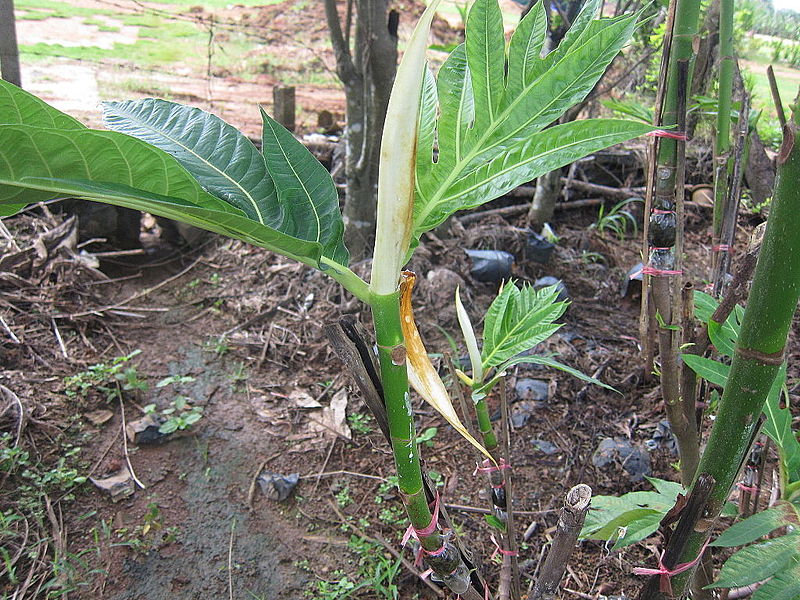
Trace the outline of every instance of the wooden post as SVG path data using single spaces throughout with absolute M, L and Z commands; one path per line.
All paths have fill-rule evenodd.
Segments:
M 19 58 L 19 52 L 17 43 L 13 0 L 0 0 L 0 74 L 4 80 L 21 87 L 21 80 Z
M 295 131 L 295 87 L 291 86 L 277 86 L 273 88 L 273 112 L 274 119 L 290 131 Z

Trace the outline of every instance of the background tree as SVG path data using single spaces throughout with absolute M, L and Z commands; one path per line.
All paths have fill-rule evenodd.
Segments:
M 346 101 L 346 156 L 345 160 L 346 196 L 343 213 L 346 226 L 345 240 L 354 258 L 361 258 L 372 245 L 375 227 L 375 210 L 380 144 L 387 105 L 396 70 L 398 12 L 389 11 L 387 0 L 347 0 L 344 15 L 339 15 L 336 0 L 323 0 L 332 43 L 336 59 L 337 73 L 344 86 Z
M 3 79 L 18 86 L 21 86 L 21 80 L 18 49 L 16 35 L 13 0 L 0 0 L 0 67 Z

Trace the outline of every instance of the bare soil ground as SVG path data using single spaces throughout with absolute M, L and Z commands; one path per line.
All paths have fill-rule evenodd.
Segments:
M 115 473 L 127 463 L 121 424 L 140 418 L 149 402 L 166 409 L 176 392 L 154 384 L 171 375 L 195 378 L 178 389 L 204 411 L 199 423 L 159 445 L 128 445 L 130 465 L 145 487 L 116 503 L 87 482 L 43 521 L 55 545 L 72 557 L 77 588 L 69 597 L 132 600 L 159 598 L 338 598 L 319 582 L 368 581 L 375 575 L 376 556 L 395 561 L 383 545 L 354 551 L 352 523 L 397 551 L 404 524 L 400 501 L 387 483 L 392 473 L 392 457 L 321 329 L 347 312 L 369 325 L 369 315 L 325 276 L 259 249 L 210 236 L 191 250 L 168 247 L 156 237 L 152 222 L 145 222 L 145 254 L 79 257 L 74 241 L 0 275 L 0 383 L 13 391 L 28 417 L 25 423 L 7 408 L 2 414 L 2 431 L 19 432 L 22 445 L 43 464 L 53 462 L 66 442 L 82 447 L 75 460 L 80 472 L 96 478 Z M 526 256 L 524 219 L 490 216 L 467 226 L 455 222 L 447 235 L 428 235 L 410 266 L 421 276 L 415 301 L 420 328 L 432 352 L 450 351 L 443 332 L 458 337 L 452 295 L 459 282 L 473 317 L 484 313 L 498 287 L 473 281 L 463 248 L 503 249 L 517 255 L 514 276 L 527 283 L 549 274 L 567 284 L 572 301 L 562 329 L 539 350 L 559 353 L 561 361 L 601 378 L 621 392 L 613 393 L 552 371 L 520 369 L 508 376 L 514 410 L 530 411 L 530 419 L 513 432 L 512 447 L 518 532 L 536 531 L 521 549 L 521 557 L 534 566 L 550 536 L 566 489 L 584 481 L 598 494 L 618 494 L 647 486 L 628 479 L 621 464 L 599 471 L 590 461 L 600 439 L 618 436 L 640 445 L 651 438 L 663 414 L 657 390 L 638 362 L 638 302 L 619 293 L 627 271 L 640 259 L 637 238 L 619 239 L 589 229 L 597 209 L 558 212 L 553 225 L 561 239 L 549 264 L 536 263 Z M 472 475 L 474 461 L 461 439 L 426 405 L 414 403 L 420 432 L 435 426 L 439 431 L 423 451 L 427 467 L 441 475 L 442 493 L 469 545 L 481 555 L 487 574 L 495 582 L 499 570 L 481 510 L 488 506 L 485 491 Z M 215 77 L 212 82 L 188 67 L 185 72 L 143 74 L 156 88 L 163 83 L 176 96 L 216 112 L 255 136 L 258 130 L 256 100 L 269 105 L 274 78 Z M 110 68 L 63 59 L 25 68 L 27 87 L 68 112 L 97 125 L 95 107 L 105 84 L 135 66 L 123 63 Z M 651 555 L 640 546 L 612 555 L 601 544 L 583 542 L 563 583 L 562 597 L 634 596 L 641 582 L 629 573 Z M 131 363 L 149 390 L 126 393 L 122 404 L 95 390 L 83 398 L 66 398 L 64 378 L 141 349 Z M 34 211 L 6 221 L 14 241 L 22 249 L 62 223 L 65 217 Z M 688 220 L 689 278 L 704 279 L 708 214 L 693 208 Z M 277 29 L 321 32 L 320 15 L 282 11 L 280 3 L 258 13 Z M 299 102 L 311 114 L 324 108 L 344 117 L 339 89 L 299 85 Z M 301 476 L 294 493 L 283 503 L 264 496 L 254 479 L 263 470 Z M 20 39 L 85 39 L 84 24 L 62 24 L 53 32 L 46 23 L 41 29 L 22 27 Z M 402 598 L 434 598 L 408 564 L 396 576 Z M 515 383 L 527 376 L 546 382 L 547 398 L 532 403 L 514 394 Z M 653 475 L 676 479 L 668 449 L 651 452 Z M 345 398 L 350 433 L 327 416 Z M 13 503 L 14 489 L 0 489 L 4 510 Z M 96 410 L 111 411 L 110 421 L 93 425 Z M 97 44 L 125 42 L 97 30 Z M 743 220 L 738 240 L 743 244 L 753 223 Z M 370 583 L 353 596 L 378 598 Z M 539 441 L 551 443 L 554 451 L 545 454 Z M 370 265 L 361 262 L 356 269 L 366 275 Z M 228 17 L 252 9 L 231 8 Z M 320 41 L 313 53 L 328 52 Z
M 397 550 L 404 523 L 399 500 L 386 482 L 392 473 L 392 456 L 373 423 L 360 398 L 323 335 L 321 326 L 353 311 L 368 326 L 370 317 L 321 274 L 241 243 L 212 238 L 196 251 L 180 251 L 162 246 L 146 235 L 148 255 L 102 258 L 103 279 L 66 251 L 55 253 L 40 267 L 3 278 L 3 319 L 20 343 L 3 336 L 0 383 L 13 390 L 35 420 L 28 422 L 24 445 L 44 458 L 66 441 L 80 446 L 79 469 L 97 478 L 116 473 L 126 462 L 120 434 L 123 414 L 129 422 L 142 416 L 141 407 L 152 402 L 165 409 L 176 392 L 153 385 L 170 374 L 195 378 L 178 390 L 204 409 L 203 418 L 187 432 L 158 445 L 130 445 L 130 463 L 145 487 L 117 504 L 90 484 L 78 487 L 76 500 L 62 503 L 61 529 L 73 554 L 86 550 L 77 598 L 140 599 L 156 597 L 207 598 L 233 597 L 284 598 L 321 597 L 317 581 L 365 581 L 364 555 L 347 547 L 352 531 L 342 530 L 347 519 Z M 497 287 L 473 281 L 462 248 L 478 247 L 509 250 L 518 256 L 514 276 L 525 282 L 549 274 L 564 280 L 573 299 L 562 329 L 538 351 L 559 353 L 563 362 L 599 376 L 622 393 L 616 394 L 549 370 L 519 370 L 508 377 L 513 410 L 530 410 L 531 419 L 513 431 L 512 446 L 519 533 L 534 526 L 536 533 L 523 547 L 522 558 L 535 562 L 548 538 L 565 491 L 577 482 L 589 483 L 597 494 L 617 494 L 648 487 L 627 477 L 621 465 L 598 471 L 590 461 L 600 439 L 618 436 L 640 445 L 650 439 L 663 415 L 654 385 L 645 381 L 637 356 L 637 301 L 620 297 L 619 286 L 638 254 L 638 243 L 600 236 L 587 230 L 595 216 L 593 210 L 563 212 L 554 223 L 561 240 L 551 261 L 543 266 L 524 257 L 525 232 L 520 223 L 491 216 L 466 228 L 454 225 L 451 238 L 428 237 L 410 266 L 421 275 L 415 307 L 430 351 L 449 351 L 439 327 L 458 337 L 451 296 L 458 281 L 474 317 L 484 312 Z M 474 460 L 461 439 L 428 407 L 416 402 L 419 431 L 436 426 L 439 433 L 422 449 L 428 468 L 442 474 L 442 493 L 451 508 L 462 534 L 481 555 L 490 578 L 498 576 L 487 526 L 478 510 L 488 506 L 483 487 L 472 475 Z M 582 543 L 564 587 L 583 594 L 635 595 L 639 582 L 629 575 L 632 566 L 648 559 L 646 551 L 636 548 L 610 555 L 600 543 Z M 94 390 L 84 399 L 66 399 L 63 378 L 137 349 L 143 351 L 131 361 L 149 391 L 126 394 L 123 406 Z M 281 474 L 299 473 L 301 482 L 285 503 L 266 498 L 253 481 L 261 469 Z M 362 424 L 346 438 L 331 431 L 321 410 L 304 408 L 315 400 L 327 408 L 336 396 L 346 398 L 346 415 Z M 25 215 L 8 221 L 11 233 L 23 247 L 60 220 Z M 547 383 L 548 398 L 530 403 L 513 392 L 516 382 L 528 376 Z M 432 597 L 429 590 L 406 568 L 396 577 L 403 597 Z M 651 453 L 653 474 L 673 480 L 672 457 L 663 447 Z M 89 417 L 97 410 L 111 410 L 112 419 L 94 426 Z M 698 233 L 689 233 L 690 244 L 703 253 Z M 706 216 L 698 212 L 689 222 L 702 229 Z M 540 449 L 541 440 L 554 445 L 550 455 Z M 367 587 L 355 597 L 375 598 Z M 3 422 L 4 430 L 13 431 L 14 419 Z

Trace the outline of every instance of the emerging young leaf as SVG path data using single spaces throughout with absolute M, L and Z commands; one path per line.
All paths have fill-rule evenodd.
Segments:
M 483 380 L 484 373 L 483 366 L 475 332 L 468 314 L 460 298 L 460 289 L 456 288 L 455 301 L 457 319 L 466 343 L 472 370 L 472 378 L 473 384 L 480 384 Z
M 398 275 L 409 251 L 412 234 L 412 214 L 415 191 L 415 177 L 416 155 L 420 144 L 427 146 L 432 143 L 430 129 L 420 137 L 419 122 L 432 119 L 431 107 L 420 108 L 420 99 L 432 90 L 427 75 L 425 56 L 431 24 L 440 0 L 433 0 L 425 10 L 416 25 L 397 71 L 388 104 L 382 137 L 378 181 L 375 244 L 370 285 L 371 292 L 378 295 L 392 294 L 397 290 Z
M 436 89 L 425 88 L 424 102 L 435 102 L 434 92 L 438 93 L 439 117 L 435 125 L 439 152 L 435 163 L 426 146 L 417 156 L 417 181 L 413 220 L 413 238 L 435 227 L 456 211 L 481 205 L 542 174 L 565 165 L 591 153 L 651 131 L 650 125 L 628 121 L 602 119 L 572 122 L 545 129 L 573 105 L 585 98 L 633 32 L 637 14 L 593 21 L 599 6 L 598 0 L 588 2 L 557 49 L 542 58 L 540 54 L 546 31 L 544 9 L 537 4 L 521 23 L 509 46 L 507 79 L 502 17 L 496 0 L 475 0 L 467 20 L 465 43 L 454 50 L 440 69 Z M 420 136 L 431 140 L 433 125 L 430 111 L 424 112 L 420 121 Z
M 557 301 L 559 290 L 555 285 L 536 290 L 526 283 L 520 289 L 511 281 L 504 285 L 499 295 L 495 298 L 486 314 L 483 333 L 484 343 L 481 356 L 484 371 L 497 366 L 546 339 L 562 326 L 554 322 L 566 311 L 567 303 Z

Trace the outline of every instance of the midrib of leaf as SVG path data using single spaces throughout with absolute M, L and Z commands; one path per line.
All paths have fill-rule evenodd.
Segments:
M 282 144 L 275 133 L 275 130 L 270 122 L 265 119 L 265 123 L 269 124 L 271 131 L 285 161 L 291 170 L 295 178 L 299 183 L 309 201 L 308 203 L 311 207 L 315 217 L 316 223 L 316 230 L 317 232 L 315 241 L 320 242 L 321 234 L 321 224 L 317 208 L 311 200 L 311 195 L 305 185 L 305 184 L 298 174 L 290 160 Z
M 147 123 L 131 115 L 128 118 L 139 123 L 145 128 L 165 137 L 169 140 L 187 151 L 226 179 L 243 193 L 252 205 L 257 215 L 260 224 L 265 225 L 265 221 L 257 203 L 250 193 L 236 181 L 226 173 L 198 154 L 179 140 L 172 137 L 166 133 L 151 126 Z
M 18 103 L 16 98 L 10 95 L 9 96 L 15 109 L 17 113 L 19 122 L 21 123 L 23 122 L 22 117 L 22 115 L 19 103 Z
M 503 174 L 514 170 L 520 166 L 556 152 L 560 152 L 571 147 L 606 137 L 613 137 L 617 133 L 612 133 L 586 138 L 581 138 L 581 140 L 562 145 L 549 151 L 531 157 L 523 161 L 514 163 L 513 165 L 507 168 L 494 172 L 491 177 L 475 184 L 465 189 L 460 189 L 457 194 L 443 197 L 441 195 L 438 199 L 446 201 L 473 191 L 486 183 L 490 179 L 496 178 Z M 425 212 L 426 216 L 430 211 Z
M 505 137 L 491 145 L 484 147 L 482 146 L 504 120 L 531 90 L 551 69 L 547 69 L 521 91 L 502 111 L 497 119 L 492 120 L 489 126 L 463 158 L 457 161 L 450 173 L 443 181 L 437 192 L 426 204 L 418 221 L 423 223 L 434 207 L 438 205 L 441 201 L 449 199 L 453 196 L 443 197 L 443 195 L 453 182 L 460 177 L 463 170 L 478 154 L 488 152 L 501 145 L 507 140 L 515 135 L 529 123 L 541 114 L 563 95 L 553 99 L 538 112 L 533 115 L 522 125 Z M 573 52 L 568 52 L 550 68 L 554 68 L 569 57 Z M 590 69 L 586 68 L 581 74 L 581 77 Z M 588 40 L 579 48 L 582 48 L 588 44 Z

